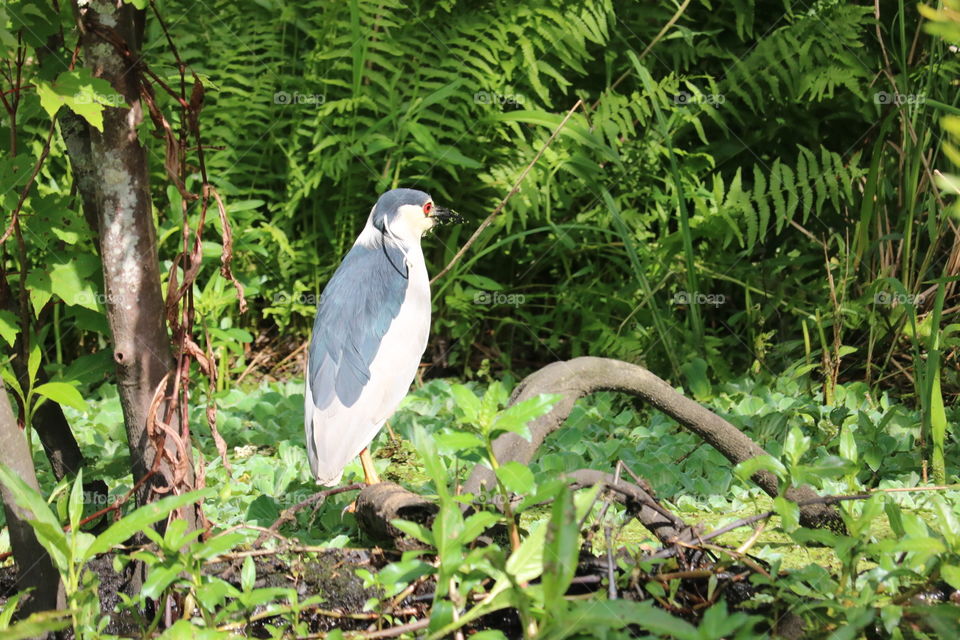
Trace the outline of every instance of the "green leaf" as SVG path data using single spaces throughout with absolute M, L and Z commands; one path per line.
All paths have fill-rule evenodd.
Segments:
M 541 521 L 534 525 L 530 533 L 517 550 L 512 553 L 506 564 L 506 570 L 513 575 L 517 582 L 527 582 L 539 576 L 543 570 L 543 555 L 546 531 L 545 522 Z
M 427 545 L 434 546 L 433 534 L 431 530 L 416 522 L 398 519 L 390 521 L 392 525 L 401 531 Z
M 463 544 L 471 542 L 490 527 L 494 525 L 500 518 L 495 514 L 489 511 L 478 511 L 465 519 L 463 530 L 460 537 Z
M 58 611 L 45 611 L 32 614 L 28 618 L 2 630 L 4 640 L 25 640 L 31 638 L 37 638 L 46 637 L 48 633 L 62 630 L 71 624 L 70 616 L 76 612 L 72 610 L 62 610 Z
M 79 469 L 70 494 L 68 506 L 68 513 L 71 529 L 74 533 L 78 532 L 80 520 L 82 519 L 84 503 L 83 484 L 83 470 Z
M 93 77 L 89 69 L 82 67 L 73 71 L 62 72 L 54 82 L 40 81 L 36 84 L 41 106 L 53 118 L 62 106 L 66 106 L 79 115 L 99 131 L 103 132 L 103 106 L 127 107 L 124 98 L 116 93 L 109 82 L 101 78 Z
M 27 518 L 33 528 L 41 545 L 47 550 L 58 569 L 64 574 L 68 569 L 68 560 L 70 553 L 66 537 L 59 522 L 41 495 L 26 483 L 7 466 L 0 462 L 0 480 L 7 488 L 17 505 L 28 513 Z
M 553 502 L 551 515 L 545 537 L 544 562 L 542 581 L 545 605 L 551 609 L 555 609 L 563 602 L 563 598 L 573 578 L 577 565 L 579 553 L 579 534 L 573 497 L 567 487 L 563 486 Z
M 790 460 L 793 466 L 797 465 L 802 457 L 810 448 L 811 439 L 807 436 L 805 436 L 800 428 L 795 426 L 788 433 L 783 446 L 783 452 Z
M 439 450 L 449 453 L 459 453 L 467 450 L 480 448 L 484 448 L 484 441 L 477 435 L 473 433 L 464 431 L 455 431 L 440 434 L 435 437 L 436 444 Z
M 270 527 L 280 517 L 280 508 L 276 501 L 273 497 L 266 495 L 260 495 L 251 502 L 247 510 L 246 516 L 246 520 L 262 526 Z
M 786 477 L 786 469 L 780 461 L 767 454 L 745 460 L 734 467 L 734 474 L 743 481 L 747 482 L 753 475 L 759 471 L 768 471 L 772 473 L 782 480 Z
M 41 350 L 38 344 L 32 344 L 28 358 L 28 371 L 29 383 L 31 387 L 36 380 L 38 372 L 40 367 L 42 354 L 41 355 Z
M 194 543 L 191 548 L 191 552 L 194 557 L 206 560 L 210 560 L 233 549 L 238 545 L 244 542 L 248 537 L 249 534 L 238 532 L 217 535 L 205 541 Z
M 509 491 L 520 494 L 524 494 L 531 491 L 535 482 L 533 474 L 527 466 L 515 461 L 511 461 L 497 468 L 496 473 L 498 478 Z
M 454 398 L 456 404 L 464 414 L 464 421 L 469 424 L 479 427 L 478 423 L 481 407 L 481 401 L 472 390 L 463 385 L 456 384 L 450 386 L 450 391 Z
M 844 428 L 841 433 L 840 439 L 839 452 L 841 457 L 851 462 L 856 463 L 857 461 L 857 445 L 851 429 L 849 428 Z
M 69 305 L 81 306 L 94 311 L 98 311 L 97 296 L 90 279 L 97 268 L 95 259 L 90 255 L 83 255 L 64 263 L 55 263 L 49 267 L 50 281 L 50 291 Z
M 493 425 L 493 431 L 507 431 L 516 433 L 529 441 L 530 437 L 528 425 L 530 421 L 547 414 L 562 397 L 558 394 L 540 394 L 535 397 L 513 405 L 497 415 Z
M 960 565 L 945 564 L 941 566 L 940 571 L 941 576 L 950 586 L 956 590 L 960 590 Z
M 797 504 L 781 496 L 777 496 L 773 502 L 773 509 L 781 518 L 781 525 L 784 530 L 788 532 L 792 531 L 799 526 L 799 518 L 800 512 Z
M 208 579 L 209 581 L 202 584 L 196 589 L 197 599 L 198 603 L 208 612 L 213 613 L 223 605 L 228 596 L 236 597 L 240 593 L 237 589 L 225 581 L 219 578 L 214 577 Z
M 712 387 L 707 372 L 707 363 L 703 358 L 696 357 L 683 364 L 680 369 L 684 374 L 686 378 L 688 387 L 697 399 L 704 399 L 709 398 L 712 394 Z
M 157 599 L 169 586 L 179 579 L 180 575 L 187 569 L 182 563 L 174 562 L 173 564 L 156 566 L 151 567 L 149 571 L 148 576 L 141 589 L 140 593 L 140 597 L 145 600 Z
M 215 495 L 215 491 L 212 487 L 183 494 L 166 497 L 156 502 L 145 505 L 138 508 L 111 525 L 108 529 L 98 536 L 94 542 L 87 550 L 82 559 L 86 561 L 101 553 L 107 552 L 115 546 L 122 543 L 137 533 L 166 517 L 173 511 L 179 508 L 199 501 L 205 498 Z
M 14 344 L 16 339 L 20 332 L 19 320 L 15 314 L 9 311 L 4 310 L 0 310 L 0 336 L 11 348 Z
M 256 570 L 255 563 L 252 557 L 248 556 L 244 560 L 241 572 L 241 586 L 243 591 L 248 592 L 252 590 L 256 580 Z
M 36 317 L 38 318 L 44 307 L 53 295 L 50 276 L 46 271 L 34 270 L 27 275 L 26 281 L 29 293 L 29 298 Z
M 50 382 L 41 385 L 35 388 L 34 392 L 61 405 L 65 405 L 86 413 L 90 409 L 79 391 L 72 385 L 65 382 Z

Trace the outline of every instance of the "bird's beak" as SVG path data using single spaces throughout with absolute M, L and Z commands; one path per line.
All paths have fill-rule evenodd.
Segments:
M 466 220 L 456 212 L 450 209 L 442 207 L 434 206 L 432 213 L 430 217 L 434 219 L 437 224 L 452 223 L 461 223 Z

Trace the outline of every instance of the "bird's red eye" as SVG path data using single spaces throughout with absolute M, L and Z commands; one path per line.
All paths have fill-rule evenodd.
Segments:
M 429 202 L 423 205 L 423 211 L 425 215 L 429 215 L 432 211 L 433 207 L 433 203 Z

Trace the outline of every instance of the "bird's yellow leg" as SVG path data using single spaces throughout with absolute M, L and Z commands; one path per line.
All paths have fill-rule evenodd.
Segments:
M 375 469 L 374 464 L 369 452 L 368 448 L 364 448 L 360 454 L 360 459 L 364 473 L 364 481 L 367 485 L 380 483 L 380 480 Z

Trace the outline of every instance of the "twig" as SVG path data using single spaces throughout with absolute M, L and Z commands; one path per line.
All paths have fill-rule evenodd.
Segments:
M 572 116 L 575 110 L 583 104 L 582 99 L 578 99 L 576 103 L 570 108 L 563 119 L 538 152 L 518 177 L 510 191 L 480 225 L 467 241 L 441 271 L 430 280 L 431 285 L 450 271 L 454 264 L 458 262 L 470 247 L 477 240 L 484 230 L 492 224 L 493 220 L 501 211 L 510 198 L 519 191 L 520 185 L 534 165 L 554 140 Z
M 364 483 L 355 483 L 350 485 L 334 488 L 319 492 L 308 498 L 282 511 L 279 517 L 271 526 L 268 531 L 275 532 L 287 521 L 292 521 L 294 516 L 299 510 L 316 502 L 321 502 L 330 496 L 350 491 L 362 489 L 365 485 Z M 254 542 L 253 547 L 254 549 L 258 548 L 265 542 L 269 535 L 265 532 Z
M 430 621 L 428 618 L 381 630 L 373 631 L 368 631 L 346 632 L 343 637 L 350 638 L 375 640 L 385 638 L 393 638 L 404 634 L 421 630 L 428 627 Z M 297 636 L 297 640 L 317 640 L 327 638 L 330 632 L 317 633 L 303 636 Z

